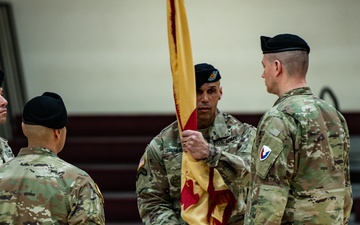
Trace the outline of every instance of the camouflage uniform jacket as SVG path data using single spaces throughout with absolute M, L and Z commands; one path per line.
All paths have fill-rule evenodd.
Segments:
M 258 224 L 294 224 L 299 225 L 307 224 L 332 225 L 347 224 L 352 205 L 352 196 L 349 171 L 349 158 L 350 140 L 347 125 L 343 116 L 334 108 L 319 98 L 313 95 L 310 88 L 305 87 L 292 90 L 286 93 L 277 100 L 273 108 L 264 114 L 257 128 L 257 136 L 252 150 L 250 192 L 248 207 L 245 223 L 253 225 Z
M 138 207 L 140 216 L 146 224 L 167 225 L 182 224 L 186 224 L 181 218 L 180 198 L 181 182 L 181 173 L 182 151 L 177 122 L 174 122 L 159 133 L 150 143 L 147 147 L 139 165 L 136 184 L 136 190 L 138 198 Z M 243 186 L 248 186 L 249 179 L 250 153 L 255 136 L 256 130 L 253 126 L 242 123 L 232 116 L 218 111 L 213 125 L 209 127 L 208 132 L 203 135 L 210 145 L 209 150 L 209 157 L 205 160 L 209 166 L 217 168 L 229 188 L 233 193 L 237 200 L 237 207 L 232 214 L 228 224 L 243 224 L 244 215 L 246 207 L 245 198 L 246 190 Z
M 102 196 L 94 182 L 87 173 L 61 159 L 55 154 L 48 149 L 40 148 L 22 148 L 16 158 L 4 164 L 0 168 L 0 224 L 8 225 L 33 224 L 41 224 L 45 225 L 56 224 L 105 224 Z
M 8 141 L 5 139 L 0 137 L 0 165 L 1 165 L 6 162 L 14 158 L 14 155 L 11 149 L 8 144 Z

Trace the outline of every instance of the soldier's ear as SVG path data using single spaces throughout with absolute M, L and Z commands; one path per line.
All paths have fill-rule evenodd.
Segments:
M 282 63 L 278 60 L 276 60 L 273 62 L 274 66 L 275 76 L 277 76 L 282 72 L 283 68 L 282 67 Z
M 22 121 L 21 125 L 22 131 L 25 136 L 26 136 L 25 132 L 24 123 Z
M 61 132 L 63 132 L 59 129 L 53 129 L 54 134 L 56 138 L 56 139 L 60 139 L 61 135 Z

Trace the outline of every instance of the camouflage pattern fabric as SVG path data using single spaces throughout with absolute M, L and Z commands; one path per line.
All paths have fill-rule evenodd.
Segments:
M 0 168 L 0 224 L 6 225 L 23 224 L 35 224 L 39 225 L 62 224 L 105 224 L 103 205 L 103 198 L 96 185 L 87 173 L 57 157 L 57 155 L 47 149 L 39 148 L 22 148 L 16 158 L 4 164 Z
M 319 98 L 313 95 L 310 88 L 299 88 L 286 93 L 277 100 L 273 108 L 264 114 L 257 128 L 257 137 L 254 144 L 252 153 L 250 197 L 248 203 L 248 209 L 245 224 L 257 225 L 270 224 L 289 224 L 302 225 L 306 224 L 331 225 L 347 224 L 352 205 L 352 196 L 349 171 L 349 156 L 350 142 L 349 133 L 345 119 L 337 110 Z
M 159 133 L 148 145 L 140 162 L 137 174 L 136 187 L 136 191 L 138 198 L 138 207 L 140 216 L 145 224 L 167 225 L 176 224 L 186 224 L 181 218 L 180 198 L 181 182 L 181 173 L 182 151 L 177 122 L 174 122 Z M 210 167 L 215 167 L 219 171 L 228 187 L 233 193 L 237 200 L 236 210 L 234 210 L 228 224 L 243 224 L 244 215 L 246 207 L 245 201 L 247 190 L 244 186 L 248 186 L 249 180 L 249 173 L 250 159 L 252 144 L 255 138 L 256 130 L 253 126 L 242 123 L 235 118 L 228 114 L 218 111 L 214 124 L 204 131 L 203 135 L 210 145 L 209 152 L 209 156 L 206 161 Z
M 14 155 L 11 149 L 8 144 L 8 141 L 5 139 L 0 137 L 0 165 L 1 165 L 6 162 L 9 161 L 14 158 Z

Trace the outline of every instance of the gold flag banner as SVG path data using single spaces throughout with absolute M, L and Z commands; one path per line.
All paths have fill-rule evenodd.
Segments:
M 196 101 L 196 91 L 194 67 L 192 53 L 189 31 L 186 16 L 185 8 L 183 0 L 167 0 L 168 22 L 168 36 L 169 44 L 170 60 L 173 82 L 173 88 L 176 112 L 180 130 L 197 130 Z
M 182 159 L 181 184 L 181 216 L 188 224 L 195 225 L 225 225 L 227 222 L 236 203 L 235 198 L 224 182 L 217 170 L 208 166 L 203 160 L 197 161 L 189 154 L 183 152 Z M 183 130 L 197 130 L 196 99 L 196 84 L 190 37 L 185 8 L 184 0 L 167 0 L 167 12 L 168 34 L 170 60 L 173 82 L 173 91 L 177 118 L 180 136 Z

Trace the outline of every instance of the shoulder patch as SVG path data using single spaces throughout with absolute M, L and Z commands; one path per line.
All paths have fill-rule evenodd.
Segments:
M 97 184 L 95 182 L 95 187 L 98 194 L 101 198 L 102 203 L 104 204 L 104 198 Z
M 145 153 L 141 158 L 138 166 L 137 171 L 143 166 L 145 165 Z
M 271 152 L 271 150 L 268 146 L 264 145 L 263 145 L 262 149 L 261 147 L 260 156 L 259 154 L 260 161 L 264 161 L 269 156 Z

